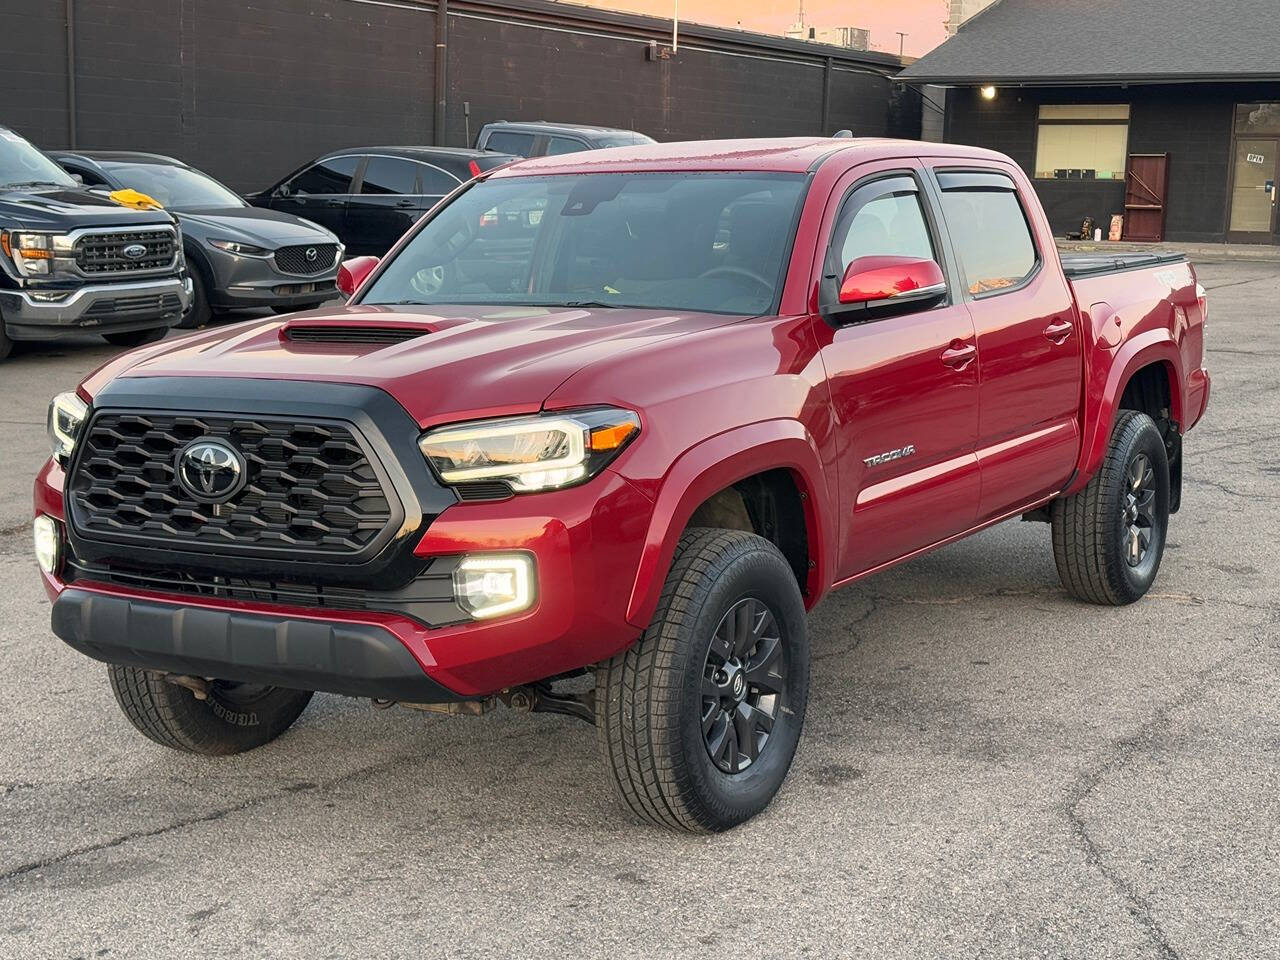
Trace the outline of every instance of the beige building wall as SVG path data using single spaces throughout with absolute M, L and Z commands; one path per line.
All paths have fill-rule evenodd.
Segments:
M 962 24 L 998 0 L 950 0 L 949 14 L 946 24 L 948 36 L 954 35 Z

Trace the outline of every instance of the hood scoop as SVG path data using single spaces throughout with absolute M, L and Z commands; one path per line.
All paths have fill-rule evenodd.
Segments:
M 317 344 L 362 344 L 385 345 L 398 344 L 425 336 L 432 332 L 430 327 L 411 324 L 332 323 L 309 321 L 286 322 L 280 329 L 279 337 L 282 341 Z

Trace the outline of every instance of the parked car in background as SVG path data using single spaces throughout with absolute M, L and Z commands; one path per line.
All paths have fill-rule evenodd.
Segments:
M 476 141 L 476 149 L 495 151 L 527 158 L 549 155 L 557 155 L 604 148 L 655 143 L 651 137 L 634 131 L 605 127 L 538 121 L 523 122 L 513 121 L 496 121 L 482 126 Z
M 602 758 L 621 799 L 640 820 L 693 831 L 726 829 L 761 811 L 784 780 L 802 730 L 810 688 L 834 692 L 827 662 L 810 656 L 805 613 L 832 590 L 1008 518 L 1044 521 L 1065 592 L 1083 601 L 1116 607 L 1139 600 L 1154 584 L 1182 490 L 1184 438 L 1205 412 L 1211 386 L 1202 348 L 1207 296 L 1181 255 L 1137 253 L 1062 259 L 1031 181 L 1008 156 L 968 147 L 907 141 L 802 138 L 667 144 L 610 151 L 607 156 L 542 158 L 495 171 L 431 212 L 385 262 L 355 257 L 339 271 L 347 305 L 154 345 L 107 364 L 51 405 L 52 456 L 36 480 L 34 536 L 56 635 L 106 664 L 119 706 L 140 733 L 170 748 L 216 756 L 251 749 L 286 731 L 316 689 L 477 715 L 502 702 L 519 711 L 562 712 L 598 725 Z M 1118 638 L 1141 631 L 1143 620 L 1116 614 L 1105 627 Z
M 349 148 L 321 156 L 264 191 L 246 196 L 253 205 L 307 218 L 336 233 L 351 255 L 382 255 L 429 209 L 463 183 L 518 157 L 459 148 L 402 146 Z
M 135 209 L 86 190 L 40 150 L 12 130 L 0 127 L 0 310 L 0 361 L 10 354 L 14 340 L 50 340 L 87 332 L 100 333 L 112 344 L 132 346 L 160 339 L 188 306 L 190 295 L 174 219 L 164 211 Z
M 205 325 L 216 311 L 244 307 L 269 307 L 279 313 L 315 307 L 336 295 L 334 280 L 345 249 L 332 232 L 292 214 L 253 207 L 214 178 L 173 158 L 150 153 L 54 151 L 50 154 L 66 171 L 80 177 L 87 187 L 112 190 L 133 189 L 155 200 L 178 219 L 193 292 L 190 308 L 176 325 L 187 329 Z

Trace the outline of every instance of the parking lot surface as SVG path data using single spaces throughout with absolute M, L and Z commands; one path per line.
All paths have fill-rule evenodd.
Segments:
M 1280 589 L 1280 314 L 1280 264 L 1200 264 L 1211 297 L 1206 349 L 1215 387 L 1207 418 L 1188 438 L 1185 495 L 1153 594 L 1131 608 L 1101 609 L 1069 600 L 1057 582 L 1046 525 L 1010 522 L 832 595 L 810 618 L 813 671 L 808 723 L 791 777 L 768 812 L 727 835 L 691 838 L 629 823 L 608 792 L 591 727 L 569 718 L 492 713 L 483 718 L 445 718 L 320 694 L 288 734 L 254 753 L 216 761 L 169 752 L 138 736 L 116 709 L 103 668 L 54 639 L 30 547 L 30 482 L 46 454 L 45 403 L 114 352 L 93 342 L 22 351 L 0 367 L 0 957 L 662 957 L 675 955 L 785 957 L 1248 957 L 1280 954 Z

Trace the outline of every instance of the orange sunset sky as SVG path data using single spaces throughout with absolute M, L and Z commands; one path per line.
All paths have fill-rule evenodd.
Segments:
M 949 10 L 946 0 L 805 0 L 805 23 L 812 26 L 852 26 L 868 28 L 871 32 L 871 49 L 897 53 L 899 40 L 895 31 L 906 31 L 905 54 L 919 57 L 945 40 L 944 21 Z M 797 19 L 800 0 L 679 0 L 680 20 L 780 34 Z M 672 15 L 673 0 L 588 0 L 590 6 L 668 17 Z

